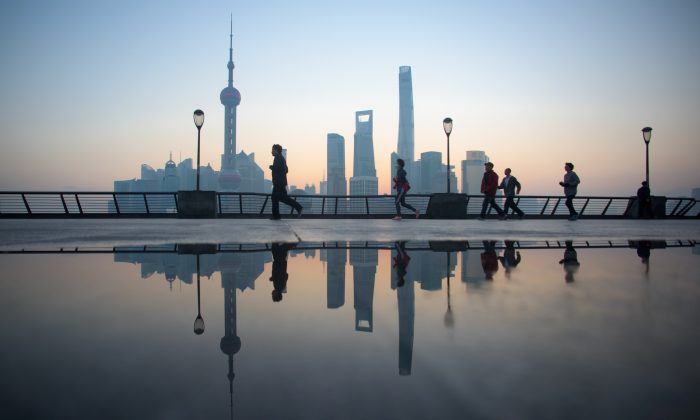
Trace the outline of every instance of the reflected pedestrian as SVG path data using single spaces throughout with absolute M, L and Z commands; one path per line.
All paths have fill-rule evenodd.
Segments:
M 563 182 L 559 182 L 560 186 L 564 187 L 564 194 L 566 198 L 565 204 L 569 211 L 569 221 L 576 221 L 579 215 L 573 205 L 573 199 L 577 193 L 577 187 L 580 183 L 580 179 L 574 171 L 573 172 L 574 166 L 572 162 L 566 162 L 564 168 L 566 172 L 564 176 Z
M 484 248 L 484 252 L 481 253 L 481 261 L 482 267 L 484 271 L 486 280 L 493 280 L 493 276 L 498 270 L 498 258 L 497 254 L 495 250 L 495 241 L 483 241 Z
M 297 212 L 299 217 L 301 217 L 303 207 L 295 200 L 287 195 L 287 177 L 288 169 L 285 158 L 282 154 L 282 146 L 278 144 L 273 144 L 271 152 L 274 157 L 273 164 L 269 166 L 272 172 L 272 179 L 273 187 L 271 196 L 272 204 L 272 215 L 271 220 L 277 220 L 281 219 L 279 208 L 279 202 L 284 203 L 294 208 Z
M 496 210 L 501 220 L 506 220 L 505 214 L 497 204 L 495 201 L 495 197 L 498 187 L 498 175 L 493 170 L 494 166 L 492 162 L 485 162 L 485 171 L 482 180 L 481 187 L 481 191 L 484 195 L 481 213 L 477 220 L 485 220 L 487 209 L 490 203 L 492 208 Z
M 273 283 L 272 299 L 274 303 L 282 300 L 282 293 L 286 291 L 286 284 L 288 279 L 287 266 L 287 256 L 290 249 L 295 247 L 295 244 L 287 243 L 273 243 L 271 246 L 271 250 L 273 258 L 271 275 L 270 279 Z
M 504 240 L 505 248 L 502 256 L 498 258 L 504 268 L 506 277 L 510 277 L 510 273 L 512 269 L 515 269 L 517 265 L 521 262 L 521 256 L 520 252 L 515 250 L 514 241 L 506 240 L 505 242 Z
M 565 245 L 564 258 L 559 261 L 559 264 L 562 264 L 565 271 L 565 279 L 566 283 L 570 283 L 574 282 L 574 274 L 578 271 L 580 264 L 577 258 L 577 252 L 573 246 L 572 240 L 566 240 Z
M 394 245 L 397 252 L 396 256 L 394 258 L 394 262 L 393 266 L 396 270 L 397 278 L 397 287 L 402 287 L 405 283 L 405 276 L 407 272 L 407 267 L 411 258 L 408 255 L 405 250 L 405 241 L 398 241 L 394 243 Z
M 653 218 L 653 213 L 651 201 L 650 189 L 646 180 L 641 183 L 642 186 L 637 190 L 638 218 Z
M 507 218 L 509 208 L 511 208 L 514 212 L 518 214 L 519 219 L 523 219 L 524 213 L 516 206 L 514 199 L 516 194 L 520 194 L 521 189 L 521 185 L 515 176 L 511 176 L 511 168 L 506 168 L 504 172 L 505 176 L 498 188 L 503 189 L 506 197 L 506 201 L 504 207 L 505 218 Z
M 394 178 L 394 187 L 396 190 L 395 204 L 396 208 L 396 215 L 392 220 L 401 220 L 401 206 L 402 206 L 414 212 L 417 219 L 421 213 L 411 205 L 405 202 L 405 197 L 408 191 L 411 187 L 407 179 L 407 174 L 404 168 L 405 164 L 404 160 L 399 158 L 396 162 L 397 164 L 397 170 L 396 175 Z

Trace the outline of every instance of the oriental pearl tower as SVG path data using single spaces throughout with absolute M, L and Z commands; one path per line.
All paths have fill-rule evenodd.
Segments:
M 233 87 L 233 74 L 234 64 L 232 58 L 232 17 L 231 19 L 230 46 L 229 52 L 228 73 L 228 86 L 223 89 L 220 94 L 220 100 L 225 109 L 225 123 L 224 152 L 222 156 L 221 170 L 218 181 L 221 190 L 228 191 L 234 191 L 240 186 L 241 180 L 240 174 L 236 168 L 236 111 L 241 99 L 240 91 Z

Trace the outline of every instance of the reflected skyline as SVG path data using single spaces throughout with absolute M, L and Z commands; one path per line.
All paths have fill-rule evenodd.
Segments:
M 431 398 L 439 418 L 461 418 L 474 407 L 495 417 L 535 416 L 545 404 L 560 418 L 576 413 L 589 418 L 624 413 L 639 419 L 659 408 L 673 416 L 693 411 L 693 373 L 700 341 L 695 325 L 700 286 L 694 279 L 698 261 L 694 246 L 630 241 L 613 248 L 590 247 L 584 242 L 532 244 L 500 241 L 458 243 L 451 252 L 424 242 L 297 244 L 295 249 L 264 244 L 257 249 L 186 254 L 187 246 L 174 246 L 179 252 L 123 253 L 111 255 L 0 255 L 3 293 L 0 300 L 6 345 L 0 352 L 7 385 L 2 385 L 2 417 L 21 418 L 21 395 L 31 395 L 36 417 L 59 416 L 79 406 L 87 418 L 109 406 L 118 417 L 128 410 L 140 417 L 156 417 L 155 413 L 182 413 L 182 417 L 228 418 L 235 411 L 236 418 L 327 418 L 340 409 L 356 418 L 423 417 L 421 398 Z M 501 259 L 491 281 L 486 280 L 481 261 L 482 252 L 514 255 L 518 262 L 508 275 Z M 281 303 L 271 301 L 273 269 L 280 270 L 292 282 Z M 562 253 L 571 258 L 572 247 L 580 264 L 574 283 L 563 282 Z M 433 277 L 442 276 L 440 287 L 417 287 L 427 269 L 419 264 L 433 264 Z M 450 283 L 452 277 L 470 278 L 471 260 L 476 259 L 479 288 L 472 281 Z M 207 327 L 200 336 L 191 333 L 194 313 L 203 315 Z M 270 389 L 284 389 L 284 404 L 269 404 Z M 611 399 L 578 387 L 596 383 Z M 283 257 L 287 267 L 274 267 L 273 249 Z M 345 305 L 338 291 L 353 297 L 353 306 Z M 524 391 L 515 396 L 510 390 L 515 386 Z M 352 271 L 353 283 L 343 280 Z

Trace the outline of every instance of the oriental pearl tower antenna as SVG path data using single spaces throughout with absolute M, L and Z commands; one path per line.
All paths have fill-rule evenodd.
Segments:
M 232 14 L 231 16 L 229 59 L 227 66 L 228 70 L 228 85 L 220 92 L 220 100 L 225 109 L 224 153 L 221 156 L 221 170 L 218 181 L 221 190 L 226 191 L 233 191 L 237 190 L 241 182 L 241 178 L 240 174 L 236 168 L 236 117 L 237 107 L 240 103 L 241 99 L 240 91 L 233 87 L 233 73 L 234 65 L 232 57 Z

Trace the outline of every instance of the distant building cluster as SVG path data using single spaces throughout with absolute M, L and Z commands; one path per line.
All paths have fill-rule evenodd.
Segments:
M 412 194 L 425 194 L 446 192 L 448 177 L 451 191 L 469 194 L 480 194 L 480 183 L 484 168 L 483 164 L 490 160 L 484 151 L 466 151 L 466 160 L 461 161 L 462 189 L 458 189 L 454 167 L 442 164 L 442 153 L 437 151 L 422 152 L 417 160 L 415 154 L 414 113 L 411 66 L 400 66 L 399 71 L 399 127 L 397 150 L 391 154 L 391 172 L 388 177 L 388 187 L 393 191 L 393 178 L 396 172 L 396 159 L 404 159 Z M 345 165 L 345 137 L 336 133 L 327 133 L 327 148 L 326 171 L 317 191 L 315 185 L 305 185 L 302 189 L 291 185 L 288 192 L 293 195 L 378 195 L 379 180 L 376 171 L 373 141 L 373 110 L 364 110 L 355 112 L 355 132 L 353 138 L 353 172 L 348 181 Z M 228 85 L 219 93 L 225 114 L 224 137 L 224 151 L 221 157 L 221 169 L 217 172 L 210 164 L 200 167 L 199 183 L 201 190 L 229 191 L 267 193 L 271 192 L 272 182 L 264 178 L 264 170 L 256 163 L 254 153 L 236 152 L 236 112 L 241 100 L 240 93 L 233 85 L 232 33 L 228 67 Z M 195 190 L 197 171 L 190 157 L 175 164 L 171 156 L 161 170 L 142 163 L 140 178 L 114 181 L 114 192 L 175 192 L 181 190 Z M 339 206 L 346 205 L 339 201 Z

